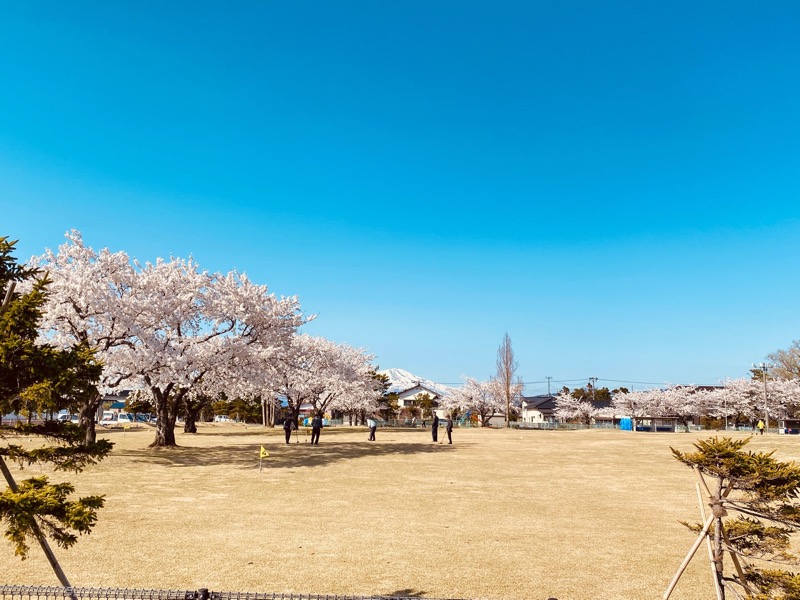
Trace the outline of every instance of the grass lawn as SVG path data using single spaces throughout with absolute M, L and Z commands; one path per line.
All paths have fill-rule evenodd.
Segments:
M 70 550 L 55 550 L 72 584 L 79 587 L 114 587 L 361 595 L 375 594 L 449 598 L 596 600 L 660 598 L 694 538 L 678 521 L 699 519 L 693 473 L 673 459 L 668 446 L 689 450 L 693 441 L 710 434 L 654 434 L 599 430 L 558 432 L 455 429 L 453 446 L 431 444 L 429 431 L 378 429 L 377 442 L 368 442 L 366 428 L 327 428 L 316 447 L 306 443 L 301 429 L 298 444 L 284 445 L 282 431 L 231 424 L 206 424 L 197 435 L 178 434 L 179 449 L 148 449 L 153 429 L 100 432 L 117 443 L 109 459 L 81 474 L 55 474 L 53 481 L 74 481 L 79 495 L 104 494 L 107 502 L 95 531 Z M 59 585 L 37 546 L 32 546 L 30 559 L 20 562 L 6 540 L 0 542 L 0 584 Z M 701 549 L 672 596 L 676 600 L 712 598 L 714 594 L 705 547 Z M 776 450 L 778 459 L 800 461 L 800 436 L 755 436 L 749 450 Z M 37 468 L 21 471 L 12 466 L 16 479 L 42 472 Z M 270 454 L 259 473 L 258 457 L 261 444 Z

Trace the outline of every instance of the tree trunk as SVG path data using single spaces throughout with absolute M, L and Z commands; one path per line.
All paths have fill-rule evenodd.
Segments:
M 93 444 L 96 440 L 96 435 L 95 420 L 97 412 L 102 403 L 102 397 L 98 392 L 92 400 L 79 407 L 79 422 L 81 427 L 85 433 L 85 444 Z
M 185 415 L 184 428 L 184 433 L 195 434 L 197 433 L 196 418 L 197 414 L 191 411 L 187 411 Z
M 157 411 L 158 418 L 156 425 L 156 435 L 154 440 L 149 447 L 172 447 L 177 446 L 174 430 L 175 427 L 176 415 L 165 408 Z
M 190 401 L 186 400 L 184 404 L 185 408 L 184 415 L 184 433 L 195 434 L 197 433 L 197 426 L 196 424 L 200 413 L 205 405 L 205 403 L 201 401 Z
M 275 427 L 276 421 L 276 407 L 274 398 L 269 398 L 271 399 L 266 400 L 267 416 L 267 424 L 271 427 Z
M 173 447 L 177 446 L 174 430 L 177 416 L 177 408 L 180 404 L 187 390 L 182 389 L 172 394 L 173 387 L 170 383 L 164 391 L 156 387 L 151 387 L 155 401 L 157 414 L 156 433 L 155 439 L 150 445 L 150 447 Z
M 297 408 L 290 403 L 288 407 L 288 417 L 295 426 L 299 425 L 298 424 L 299 411 L 299 407 Z

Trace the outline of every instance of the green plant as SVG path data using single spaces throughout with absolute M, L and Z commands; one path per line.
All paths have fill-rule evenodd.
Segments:
M 800 600 L 800 575 L 779 567 L 800 565 L 800 558 L 792 549 L 792 536 L 800 527 L 800 505 L 796 503 L 800 489 L 800 466 L 774 459 L 773 452 L 750 452 L 743 449 L 750 439 L 712 438 L 694 443 L 696 451 L 685 453 L 671 448 L 675 458 L 695 471 L 698 478 L 698 496 L 705 497 L 711 513 L 707 518 L 702 510 L 703 523 L 683 523 L 699 536 L 664 595 L 668 599 L 683 570 L 703 541 L 707 541 L 718 597 L 723 600 L 728 590 L 737 598 L 745 597 L 757 600 Z M 726 554 L 734 568 L 734 574 L 728 575 L 725 570 Z

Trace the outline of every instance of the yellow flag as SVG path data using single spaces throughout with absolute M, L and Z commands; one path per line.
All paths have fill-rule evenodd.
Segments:
M 261 446 L 260 449 L 260 458 L 264 458 L 269 456 L 269 454 L 263 446 Z

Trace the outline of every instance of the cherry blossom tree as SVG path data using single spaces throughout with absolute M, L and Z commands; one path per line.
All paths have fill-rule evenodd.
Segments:
M 497 415 L 502 414 L 505 408 L 505 398 L 494 380 L 482 381 L 467 377 L 464 385 L 444 397 L 440 404 L 443 408 L 463 412 L 469 411 L 475 413 L 479 416 L 482 426 L 489 426 L 491 418 Z
M 151 396 L 158 417 L 155 446 L 175 446 L 174 425 L 185 398 L 191 391 L 196 399 L 207 393 L 202 383 L 216 374 L 216 386 L 225 372 L 233 382 L 232 365 L 249 361 L 248 353 L 254 346 L 260 350 L 260 361 L 275 359 L 285 351 L 298 327 L 309 320 L 301 315 L 297 297 L 277 298 L 265 286 L 253 284 L 246 276 L 235 271 L 224 274 L 203 272 L 194 261 L 175 258 L 142 264 L 123 253 L 95 252 L 83 244 L 80 234 L 74 231 L 67 234 L 68 242 L 55 254 L 50 251 L 37 262 L 51 273 L 54 280 L 53 300 L 47 307 L 46 332 L 49 338 L 67 343 L 71 340 L 87 341 L 98 353 L 104 365 L 103 384 L 112 387 L 124 381 L 129 385 L 147 390 Z M 81 409 L 89 427 L 98 403 Z
M 773 418 L 778 419 L 795 415 L 800 408 L 800 381 L 793 379 L 772 378 L 767 381 L 766 391 L 762 381 L 750 378 L 725 379 L 722 388 L 707 397 L 709 399 L 708 414 L 717 418 L 721 418 L 725 416 L 732 417 L 737 421 L 743 420 L 749 422 L 765 418 L 765 411 Z
M 97 252 L 84 244 L 80 231 L 72 230 L 66 234 L 66 242 L 59 247 L 57 252 L 48 249 L 43 255 L 32 260 L 33 265 L 48 273 L 51 280 L 48 298 L 40 326 L 45 340 L 65 349 L 76 344 L 84 344 L 93 349 L 106 363 L 117 348 L 133 344 L 128 324 L 121 311 L 121 307 L 130 297 L 135 279 L 135 271 L 128 255 L 123 252 L 111 253 L 107 248 Z M 95 416 L 102 402 L 101 389 L 110 390 L 115 388 L 127 378 L 106 368 L 93 392 L 77 407 L 81 427 L 85 430 L 87 444 L 95 441 Z
M 661 415 L 678 417 L 688 432 L 689 424 L 696 415 L 700 414 L 703 407 L 702 401 L 703 397 L 697 387 L 693 385 L 671 385 L 663 392 L 664 398 Z
M 724 387 L 719 387 L 708 389 L 698 388 L 695 393 L 697 408 L 697 415 L 711 417 L 719 419 L 730 419 L 735 416 L 732 409 L 727 403 Z
M 639 390 L 641 391 L 620 392 L 614 395 L 611 405 L 616 414 L 628 416 L 632 419 L 632 430 L 637 432 L 637 423 L 642 419 L 648 417 L 653 416 L 653 412 L 656 408 L 656 394 L 661 392 L 658 390 Z
M 204 376 L 183 399 L 184 433 L 197 433 L 196 424 L 203 410 L 217 403 L 230 405 L 237 401 L 261 404 L 275 403 L 276 400 L 270 389 L 263 364 L 275 359 L 271 349 L 264 350 L 259 344 L 251 344 L 244 347 L 240 354 L 208 371 Z
M 777 418 L 783 418 L 797 415 L 800 407 L 800 380 L 796 379 L 775 379 L 768 382 L 767 392 L 770 399 L 771 409 Z
M 271 365 L 272 371 L 271 379 L 274 393 L 283 395 L 287 398 L 293 418 L 297 418 L 301 405 L 305 403 L 312 404 L 315 414 L 321 415 L 330 409 L 339 408 L 343 410 L 377 410 L 382 388 L 379 381 L 373 376 L 374 370 L 371 364 L 372 357 L 360 350 L 319 337 L 299 333 L 293 339 L 287 356 Z
M 138 271 L 135 285 L 124 314 L 134 342 L 114 353 L 111 368 L 119 377 L 135 377 L 151 392 L 158 418 L 156 436 L 152 446 L 175 446 L 174 425 L 185 396 L 195 388 L 200 388 L 203 381 L 212 372 L 246 356 L 249 346 L 257 345 L 265 355 L 275 357 L 284 352 L 297 328 L 305 322 L 296 298 L 276 298 L 263 286 L 252 284 L 245 275 L 234 272 L 226 274 L 211 274 L 200 270 L 194 261 L 174 258 L 169 261 L 160 259 L 154 263 L 136 264 Z
M 571 394 L 568 390 L 564 389 L 558 393 L 555 399 L 556 408 L 555 413 L 559 419 L 568 420 L 576 420 L 586 425 L 591 425 L 592 420 L 599 412 L 597 408 L 587 399 L 577 398 Z
M 747 378 L 736 378 L 723 381 L 724 390 L 722 398 L 726 406 L 730 407 L 732 414 L 747 421 L 754 421 L 759 417 L 763 418 L 765 406 L 763 390 L 763 386 L 758 381 Z M 769 410 L 769 403 L 766 408 Z

